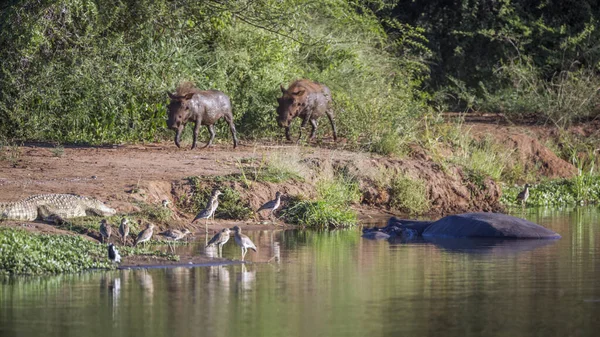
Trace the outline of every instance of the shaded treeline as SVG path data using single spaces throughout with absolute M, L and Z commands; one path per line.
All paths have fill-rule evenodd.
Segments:
M 525 0 L 435 0 L 431 1 L 384 0 L 369 2 L 369 6 L 380 18 L 394 18 L 401 22 L 424 29 L 432 55 L 430 64 L 431 76 L 426 82 L 428 92 L 432 93 L 435 102 L 445 102 L 452 109 L 472 108 L 486 111 L 507 112 L 512 117 L 520 117 L 524 114 L 532 115 L 542 122 L 549 120 L 561 126 L 583 118 L 596 117 L 598 101 L 597 90 L 600 86 L 597 67 L 600 60 L 599 28 L 600 5 L 597 1 Z

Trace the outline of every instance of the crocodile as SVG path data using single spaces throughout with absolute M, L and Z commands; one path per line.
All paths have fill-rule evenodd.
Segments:
M 0 220 L 21 220 L 32 221 L 38 219 L 46 221 L 54 221 L 90 215 L 108 216 L 116 214 L 116 210 L 107 206 L 102 202 L 93 198 L 69 194 L 41 194 L 28 197 L 20 201 L 8 203 L 0 203 Z

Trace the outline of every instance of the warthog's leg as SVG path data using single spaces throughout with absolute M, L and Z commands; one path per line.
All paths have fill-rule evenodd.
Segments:
M 207 128 L 209 132 L 210 136 L 208 143 L 203 147 L 209 147 L 212 143 L 214 139 L 215 135 L 214 125 L 207 125 Z
M 232 116 L 226 116 L 228 115 L 224 116 L 224 117 L 229 126 L 232 136 L 234 144 L 234 148 L 236 148 L 238 143 L 238 141 L 236 133 L 235 125 L 234 125 Z
M 196 122 L 194 127 L 193 134 L 193 138 L 192 149 L 195 149 L 197 145 L 197 141 L 199 130 L 201 124 L 200 122 Z
M 311 119 L 310 122 L 312 127 L 310 136 L 310 140 L 313 140 L 315 138 L 317 126 L 318 126 L 318 121 L 315 119 Z
M 290 131 L 290 127 L 288 126 L 286 127 L 285 128 L 285 135 L 287 140 L 290 141 L 291 141 Z
M 328 118 L 331 124 L 333 132 L 333 137 L 335 142 L 337 139 L 337 133 L 335 124 L 333 118 L 333 113 L 329 108 L 326 112 Z
M 180 138 L 182 131 L 181 127 L 176 130 L 175 138 L 174 140 L 177 147 L 180 148 Z

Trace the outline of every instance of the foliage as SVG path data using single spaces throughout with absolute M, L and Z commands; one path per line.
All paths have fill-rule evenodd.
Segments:
M 339 174 L 330 179 L 321 178 L 317 183 L 317 188 L 318 196 L 317 200 L 305 200 L 301 198 L 297 198 L 290 200 L 288 207 L 281 212 L 282 216 L 290 223 L 316 228 L 339 227 L 344 227 L 356 225 L 357 221 L 356 213 L 349 208 L 351 204 L 360 201 L 361 194 L 357 182 L 343 175 Z
M 154 222 L 166 224 L 173 219 L 173 212 L 170 208 L 159 205 L 153 205 L 141 202 L 137 204 L 140 209 L 140 211 L 130 215 L 137 218 L 142 218 Z M 119 221 L 115 223 L 120 223 L 120 218 Z
M 291 223 L 315 228 L 342 227 L 352 226 L 356 225 L 357 221 L 356 213 L 330 203 L 325 200 L 310 201 L 308 200 L 301 200 L 296 202 L 292 202 L 290 206 L 283 211 L 282 214 L 287 222 Z
M 89 269 L 104 268 L 114 268 L 107 256 L 107 251 L 105 246 L 84 239 L 78 236 L 60 235 L 48 235 L 34 234 L 21 230 L 6 228 L 0 228 L 0 273 L 17 274 L 33 274 L 70 273 L 78 272 Z
M 391 179 L 390 186 L 390 207 L 402 212 L 411 214 L 421 214 L 427 212 L 430 206 L 427 196 L 427 191 L 425 182 L 419 179 L 415 179 L 397 174 Z
M 248 203 L 242 201 L 239 192 L 232 187 L 221 184 L 218 187 L 222 194 L 219 198 L 219 206 L 215 213 L 215 218 L 243 220 L 249 219 L 252 216 L 253 212 Z M 213 190 L 215 181 L 221 181 L 223 177 L 192 177 L 188 178 L 192 191 L 186 200 L 180 200 L 178 206 L 196 214 L 205 208 Z
M 554 126 L 565 127 L 573 122 L 588 119 L 597 115 L 597 107 L 600 102 L 598 91 L 600 87 L 600 79 L 592 69 L 588 68 L 563 71 L 554 75 L 549 79 L 545 79 L 540 69 L 535 68 L 530 60 L 524 60 L 521 65 L 515 62 L 500 67 L 495 75 L 511 83 L 493 93 L 484 90 L 479 108 L 486 111 L 502 111 L 510 118 L 520 118 L 534 116 L 541 122 L 551 122 Z
M 558 1 L 505 0 L 501 1 L 475 0 L 464 0 L 451 2 L 439 0 L 416 2 L 408 0 L 362 0 L 364 4 L 373 10 L 391 33 L 400 30 L 386 23 L 390 17 L 414 27 L 419 27 L 427 38 L 425 45 L 432 53 L 430 75 L 425 84 L 435 92 L 432 96 L 438 104 L 449 104 L 451 109 L 477 109 L 495 112 L 507 112 L 512 117 L 522 117 L 523 112 L 543 123 L 549 120 L 560 125 L 598 115 L 594 103 L 598 99 L 596 91 L 599 86 L 598 67 L 600 59 L 598 19 L 600 6 L 596 1 L 586 0 L 574 2 Z
M 581 174 L 573 178 L 567 179 L 549 180 L 529 187 L 530 196 L 527 201 L 527 206 L 549 206 L 572 205 L 600 204 L 600 176 L 588 174 Z M 516 197 L 523 187 L 516 186 L 504 187 L 501 202 L 507 205 L 511 205 L 520 206 L 520 202 L 516 200 Z
M 281 152 L 274 152 L 267 156 L 263 156 L 261 160 L 254 158 L 244 159 L 238 160 L 238 167 L 241 171 L 240 175 L 232 175 L 232 179 L 240 179 L 246 186 L 250 186 L 254 182 L 264 182 L 279 183 L 290 180 L 300 181 L 304 181 L 305 177 L 309 176 L 309 171 L 307 167 L 301 163 L 302 157 L 296 149 L 285 153 Z
M 0 45 L 9 47 L 0 48 L 0 120 L 0 134 L 11 139 L 90 143 L 106 143 L 153 140 L 172 135 L 165 129 L 166 91 L 172 91 L 180 81 L 191 80 L 200 88 L 223 90 L 231 97 L 238 131 L 245 137 L 269 137 L 282 134 L 274 121 L 275 107 L 280 85 L 302 77 L 324 82 L 332 89 L 340 134 L 351 140 L 351 144 L 369 148 L 374 141 L 389 133 L 409 134 L 415 117 L 424 109 L 424 101 L 416 89 L 427 75 L 425 37 L 421 29 L 388 20 L 397 32 L 388 36 L 381 22 L 369 8 L 357 2 L 292 0 L 238 1 L 233 2 L 170 0 L 69 0 L 59 1 L 17 0 L 0 8 Z M 224 123 L 217 123 L 218 138 L 230 137 Z M 330 132 L 326 127 L 320 127 L 319 132 Z

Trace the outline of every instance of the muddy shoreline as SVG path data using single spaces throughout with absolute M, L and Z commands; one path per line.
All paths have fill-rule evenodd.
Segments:
M 54 193 L 71 193 L 100 199 L 123 215 L 139 214 L 141 205 L 157 207 L 165 200 L 169 201 L 171 218 L 156 224 L 155 234 L 169 228 L 186 228 L 195 233 L 205 234 L 204 222 L 191 224 L 194 215 L 190 211 L 188 197 L 195 192 L 190 183 L 189 177 L 240 177 L 232 180 L 213 179 L 210 188 L 224 186 L 236 191 L 248 208 L 255 210 L 272 198 L 277 190 L 288 196 L 300 196 L 311 198 L 316 194 L 315 180 L 309 177 L 327 169 L 347 172 L 357 179 L 361 195 L 360 201 L 352 206 L 359 219 L 359 224 L 383 223 L 392 215 L 408 218 L 436 219 L 448 214 L 478 211 L 503 211 L 500 203 L 501 189 L 492 179 L 486 177 L 475 179 L 459 165 L 438 164 L 425 149 L 417 147 L 405 158 L 391 158 L 370 153 L 347 151 L 342 144 L 328 144 L 324 147 L 261 143 L 246 143 L 234 149 L 228 144 L 219 144 L 207 149 L 180 149 L 169 142 L 158 143 L 97 147 L 75 146 L 58 147 L 51 144 L 29 144 L 4 150 L 4 155 L 0 157 L 0 202 L 13 202 L 35 194 Z M 568 177 L 573 171 L 570 166 L 546 149 L 542 151 L 540 143 L 517 129 L 501 126 L 473 125 L 474 134 L 510 135 L 501 139 L 522 150 L 525 162 L 544 170 L 543 174 L 550 177 Z M 422 181 L 426 184 L 426 197 L 430 204 L 429 211 L 421 216 L 409 215 L 391 207 L 393 196 L 389 188 L 380 178 L 382 173 L 397 174 Z M 276 182 L 249 179 L 248 175 L 262 168 L 266 158 L 274 155 L 283 158 L 292 157 L 309 172 L 304 179 L 292 179 Z M 153 256 L 138 256 L 126 257 L 121 267 L 182 266 L 207 265 L 213 263 L 238 263 L 234 260 L 209 258 L 192 254 L 182 254 L 178 262 Z M 208 226 L 209 237 L 226 227 L 241 226 L 244 231 L 253 230 L 265 231 L 298 228 L 277 219 L 274 225 L 263 215 L 255 215 L 247 220 L 214 219 Z M 34 233 L 80 235 L 90 240 L 99 240 L 99 234 L 92 229 L 79 233 L 39 222 L 3 221 L 0 226 L 19 227 Z M 113 242 L 121 244 L 116 236 Z

